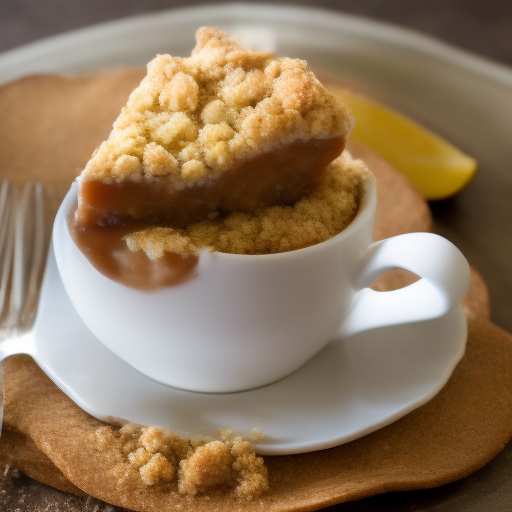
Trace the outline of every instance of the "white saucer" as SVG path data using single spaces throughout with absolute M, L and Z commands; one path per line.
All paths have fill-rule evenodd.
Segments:
M 229 394 L 204 394 L 184 391 L 165 386 L 145 377 L 116 356 L 97 340 L 84 325 L 68 299 L 56 267 L 54 256 L 51 249 L 33 339 L 25 348 L 53 381 L 84 410 L 102 420 L 121 418 L 141 424 L 169 427 L 180 435 L 199 434 L 217 436 L 220 428 L 229 428 L 245 434 L 255 428 L 268 435 L 268 440 L 256 446 L 259 453 L 273 455 L 298 453 L 328 448 L 353 440 L 387 425 L 428 401 L 444 386 L 464 352 L 467 333 L 466 319 L 460 307 L 440 319 L 404 326 L 375 330 L 341 341 L 334 340 L 297 372 L 274 384 L 254 390 Z

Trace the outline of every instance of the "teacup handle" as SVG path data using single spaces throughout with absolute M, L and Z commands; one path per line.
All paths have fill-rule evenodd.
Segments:
M 377 242 L 371 245 L 356 270 L 353 286 L 358 291 L 348 315 L 339 330 L 340 336 L 347 337 L 369 329 L 428 320 L 441 317 L 455 306 L 459 304 L 469 285 L 470 277 L 469 265 L 460 251 L 449 241 L 437 235 L 429 233 L 413 233 L 398 236 Z M 378 292 L 368 288 L 379 276 L 390 270 L 398 268 L 410 271 L 423 278 L 416 282 L 399 290 L 385 292 Z

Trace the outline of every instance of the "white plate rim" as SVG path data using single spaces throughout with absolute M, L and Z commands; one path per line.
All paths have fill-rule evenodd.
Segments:
M 312 7 L 290 6 L 262 4 L 247 4 L 235 2 L 169 9 L 126 17 L 116 20 L 104 22 L 41 39 L 6 51 L 0 54 L 0 83 L 31 73 L 56 71 L 46 63 L 50 57 L 83 47 L 86 55 L 88 50 L 87 44 L 93 39 L 103 41 L 115 39 L 128 33 L 144 31 L 150 27 L 176 25 L 192 21 L 199 16 L 214 19 L 221 18 L 234 22 L 243 19 L 263 22 L 268 19 L 297 23 L 315 24 L 345 33 L 355 33 L 369 38 L 404 46 L 456 67 L 460 67 L 512 87 L 512 68 L 465 50 L 426 34 L 390 23 L 366 18 L 361 16 Z

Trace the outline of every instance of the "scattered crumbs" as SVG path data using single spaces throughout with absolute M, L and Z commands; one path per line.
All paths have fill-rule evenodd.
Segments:
M 133 471 L 137 471 L 142 482 L 148 486 L 159 486 L 166 489 L 171 493 L 176 493 L 190 497 L 214 491 L 219 492 L 233 489 L 236 496 L 242 499 L 252 499 L 269 490 L 268 472 L 262 457 L 257 456 L 252 443 L 264 440 L 266 436 L 255 428 L 245 439 L 228 429 L 221 430 L 221 440 L 197 436 L 188 440 L 179 437 L 168 430 L 155 427 L 144 427 L 129 423 L 119 428 L 104 424 L 96 430 L 95 437 L 98 445 L 101 449 L 113 442 L 118 444 L 123 455 L 129 463 Z

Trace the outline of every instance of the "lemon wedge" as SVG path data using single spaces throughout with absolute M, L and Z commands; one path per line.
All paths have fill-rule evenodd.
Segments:
M 458 193 L 471 179 L 477 170 L 477 162 L 437 135 L 403 115 L 361 94 L 345 88 L 329 87 L 352 112 L 355 119 L 355 126 L 350 137 L 363 143 L 377 151 L 397 169 L 408 177 L 411 182 L 427 200 L 443 199 Z

